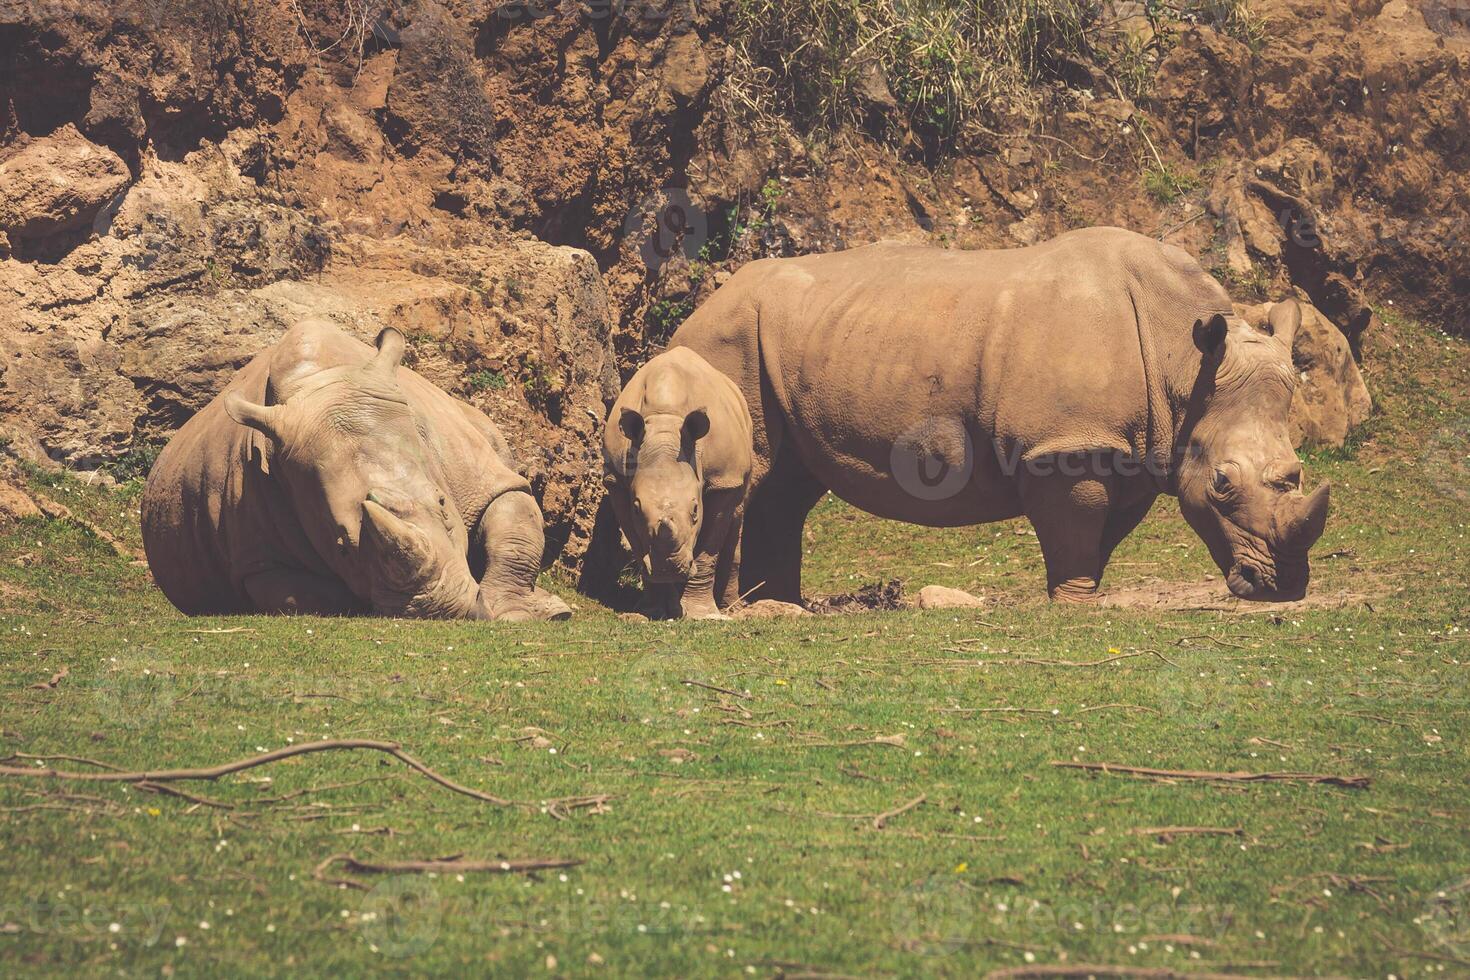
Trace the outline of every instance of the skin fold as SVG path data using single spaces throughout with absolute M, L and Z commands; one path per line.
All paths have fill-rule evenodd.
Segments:
M 258 355 L 170 441 L 150 473 L 142 504 L 143 540 L 154 578 L 174 605 L 189 614 L 253 612 L 522 620 L 567 618 L 570 608 L 535 585 L 544 546 L 542 516 L 525 480 L 513 470 L 505 440 L 488 418 L 399 365 L 405 342 L 398 330 L 383 330 L 373 350 L 325 321 L 307 320 L 293 326 L 277 344 Z
M 1159 493 L 1174 494 L 1238 597 L 1268 600 L 1297 598 L 1307 589 L 1309 550 L 1326 523 L 1328 488 L 1303 496 L 1301 470 L 1288 437 L 1287 414 L 1295 381 L 1290 349 L 1301 311 L 1292 300 L 1274 307 L 1264 331 L 1237 319 L 1225 290 L 1182 250 L 1120 228 L 1078 230 L 1029 248 L 964 252 L 886 242 L 838 253 L 752 262 L 743 267 L 678 329 L 669 346 L 694 351 L 741 389 L 752 417 L 752 475 L 744 514 L 739 589 L 755 597 L 800 602 L 802 530 L 809 509 L 828 491 L 879 517 L 932 526 L 967 526 L 1026 516 L 1035 528 L 1046 562 L 1049 594 L 1057 600 L 1091 601 L 1113 549 L 1142 520 Z
M 604 483 L 622 531 L 640 564 L 644 581 L 644 612 L 654 618 L 713 618 L 738 599 L 741 530 L 746 492 L 751 472 L 751 419 L 743 396 L 734 384 L 687 347 L 661 353 L 638 370 L 612 407 L 604 433 Z

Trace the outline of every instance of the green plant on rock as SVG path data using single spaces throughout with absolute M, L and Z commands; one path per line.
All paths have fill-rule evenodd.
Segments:
M 481 369 L 470 374 L 467 378 L 467 384 L 471 392 L 500 391 L 505 389 L 508 385 L 508 381 L 501 372 L 489 369 Z
M 523 393 L 531 405 L 543 410 L 555 399 L 559 397 L 565 387 L 565 381 L 561 376 L 534 354 L 527 354 L 523 361 L 521 368 L 521 382 Z
M 650 328 L 649 333 L 650 339 L 660 343 L 666 341 L 680 325 L 694 310 L 693 298 L 685 297 L 678 299 L 660 299 L 651 305 L 646 317 Z
M 1160 204 L 1169 204 L 1201 187 L 1201 180 L 1197 175 L 1176 170 L 1166 164 L 1157 162 L 1152 166 L 1146 168 L 1143 175 L 1144 188 Z

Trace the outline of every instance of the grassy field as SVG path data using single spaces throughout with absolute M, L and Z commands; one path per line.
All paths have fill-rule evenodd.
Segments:
M 690 624 L 628 624 L 584 601 L 571 625 L 500 626 L 360 620 L 179 617 L 139 569 L 73 522 L 28 520 L 0 528 L 0 726 L 9 766 L 42 767 L 46 755 L 80 756 L 128 769 L 210 765 L 323 738 L 391 739 L 450 779 L 517 802 L 503 807 L 445 790 L 389 756 L 360 751 L 307 755 L 207 782 L 171 784 L 194 799 L 121 785 L 0 777 L 0 971 L 7 975 L 360 975 L 370 972 L 644 976 L 953 975 L 1079 967 L 1255 975 L 1448 976 L 1470 972 L 1470 666 L 1467 535 L 1470 518 L 1470 355 L 1465 344 L 1402 322 L 1369 340 L 1369 379 L 1380 413 L 1350 450 L 1307 454 L 1309 481 L 1334 481 L 1333 515 L 1314 562 L 1314 593 L 1351 596 L 1338 608 L 1226 612 L 1053 608 L 1043 601 L 1039 551 L 1020 523 L 942 533 L 876 522 L 829 500 L 810 525 L 809 591 L 835 593 L 885 578 L 962 586 L 996 600 L 985 610 Z M 1108 586 L 1197 582 L 1215 570 L 1172 506 L 1162 506 L 1119 551 Z M 322 861 L 349 852 L 361 861 L 580 859 L 576 867 L 520 873 L 373 874 Z M 137 485 L 102 492 L 56 477 L 32 476 L 44 492 L 135 542 Z M 1071 760 L 1163 769 L 1366 776 L 1369 786 L 1147 778 L 1054 766 Z

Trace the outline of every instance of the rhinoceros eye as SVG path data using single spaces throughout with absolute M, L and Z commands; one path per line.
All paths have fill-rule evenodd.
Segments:
M 1212 483 L 1212 489 L 1215 494 L 1221 496 L 1228 495 L 1232 489 L 1232 484 L 1229 477 L 1224 471 L 1217 469 L 1214 473 Z

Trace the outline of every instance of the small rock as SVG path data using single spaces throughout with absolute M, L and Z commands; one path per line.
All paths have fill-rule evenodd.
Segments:
M 650 622 L 649 617 L 641 613 L 632 612 L 619 613 L 618 618 L 622 621 L 632 623 L 645 623 Z
M 985 606 L 984 600 L 962 590 L 936 585 L 928 585 L 919 590 L 915 604 L 920 609 L 974 608 Z
M 811 615 L 806 609 L 799 605 L 787 602 L 769 599 L 762 599 L 741 608 L 735 612 L 733 618 L 740 619 L 759 619 L 792 618 Z
M 12 520 L 21 518 L 42 516 L 42 511 L 32 498 L 22 490 L 8 483 L 0 482 L 0 519 L 7 519 Z

